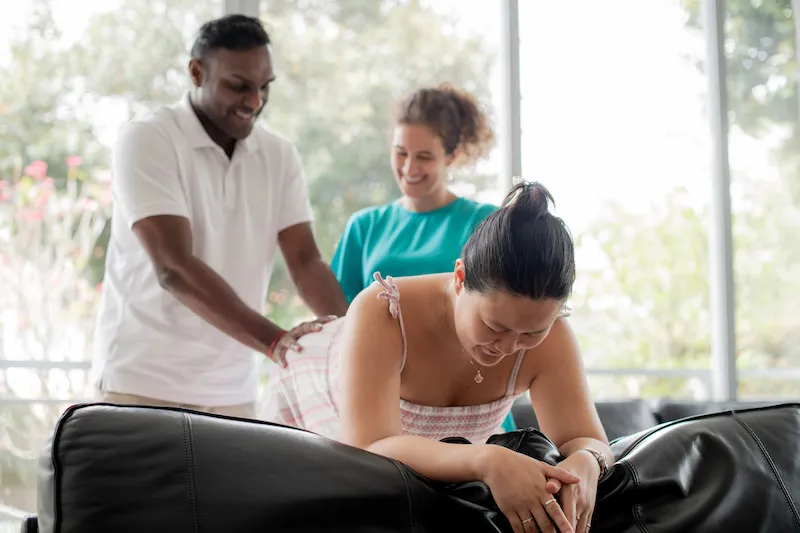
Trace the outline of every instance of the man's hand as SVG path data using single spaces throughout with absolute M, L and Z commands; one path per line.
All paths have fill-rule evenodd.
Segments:
M 269 350 L 268 357 L 282 368 L 287 368 L 286 354 L 289 351 L 301 352 L 303 348 L 297 341 L 303 336 L 307 334 L 320 331 L 325 324 L 339 318 L 334 315 L 330 315 L 299 324 L 290 330 L 282 333 L 278 336 Z

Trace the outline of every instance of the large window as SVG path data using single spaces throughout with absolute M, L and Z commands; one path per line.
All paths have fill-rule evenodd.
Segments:
M 91 397 L 92 389 L 87 370 L 91 352 L 95 311 L 102 285 L 103 262 L 110 212 L 108 152 L 120 124 L 134 114 L 162 103 L 170 103 L 188 88 L 186 50 L 192 34 L 201 21 L 220 14 L 222 2 L 106 0 L 38 0 L 27 2 L 4 2 L 0 8 L 0 246 L 0 451 L 0 504 L 35 512 L 36 462 L 45 438 L 66 404 Z
M 738 370 L 738 390 L 731 391 L 742 399 L 796 399 L 800 384 L 800 320 L 794 311 L 800 292 L 800 172 L 800 106 L 796 14 L 792 0 L 765 2 L 727 0 L 720 24 L 724 29 L 723 57 L 706 57 L 706 44 L 714 37 L 702 8 L 717 3 L 700 0 L 617 0 L 602 3 L 580 0 L 567 6 L 554 2 L 520 2 L 523 170 L 526 178 L 541 180 L 553 189 L 562 214 L 576 234 L 579 276 L 573 300 L 574 323 L 582 345 L 595 397 L 623 396 L 709 398 L 713 380 L 727 377 L 714 375 L 715 357 L 727 358 Z M 723 309 L 710 305 L 709 256 L 720 248 L 709 246 L 713 239 L 725 238 L 711 219 L 711 194 L 727 194 L 711 190 L 716 168 L 711 165 L 715 142 L 727 143 L 731 184 L 735 350 L 726 351 L 712 329 L 712 321 L 726 322 Z M 710 119 L 720 101 L 728 113 L 729 138 L 715 139 Z M 715 62 L 723 62 L 721 84 L 726 94 L 708 93 Z
M 595 397 L 644 396 L 703 397 L 708 395 L 709 330 L 707 217 L 710 186 L 710 140 L 705 108 L 707 82 L 694 63 L 704 60 L 704 39 L 687 28 L 688 15 L 671 0 L 615 0 L 607 2 L 580 0 L 573 2 L 520 2 L 523 175 L 547 184 L 555 196 L 558 212 L 572 229 L 577 245 L 578 278 L 572 303 L 573 324 L 579 336 Z
M 790 0 L 774 0 L 762 2 L 728 0 L 728 19 L 726 27 L 727 83 L 731 122 L 730 141 L 732 210 L 733 220 L 737 362 L 740 396 L 750 398 L 797 398 L 800 390 L 800 315 L 797 310 L 800 299 L 800 140 L 800 114 L 798 86 L 797 13 L 792 9 L 799 4 Z

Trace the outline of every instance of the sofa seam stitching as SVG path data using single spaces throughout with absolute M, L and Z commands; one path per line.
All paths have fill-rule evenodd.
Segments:
M 800 516 L 797 508 L 789 493 L 771 456 L 762 441 L 751 427 L 735 413 L 732 413 L 732 418 L 738 422 L 747 432 L 756 443 L 770 467 L 770 469 L 789 507 L 794 519 L 796 525 L 800 531 Z
M 187 476 L 187 481 L 189 492 L 189 499 L 191 514 L 192 532 L 199 533 L 199 527 L 196 494 L 194 454 L 193 438 L 193 434 L 191 426 L 191 421 L 187 413 L 183 413 L 182 422 L 184 437 L 184 447 L 186 464 L 185 469 Z
M 649 533 L 648 529 L 641 518 L 640 509 L 640 504 L 635 502 L 633 504 L 633 516 L 636 524 L 641 533 Z M 633 479 L 634 487 L 638 490 L 640 486 L 638 474 L 632 464 L 627 461 L 621 461 L 625 468 L 630 472 Z

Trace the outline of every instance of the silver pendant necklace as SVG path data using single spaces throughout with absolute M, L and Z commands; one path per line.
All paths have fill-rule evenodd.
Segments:
M 484 379 L 479 368 L 477 366 L 471 358 L 470 361 L 475 368 L 477 372 L 474 378 L 475 383 L 480 384 L 483 380 Z

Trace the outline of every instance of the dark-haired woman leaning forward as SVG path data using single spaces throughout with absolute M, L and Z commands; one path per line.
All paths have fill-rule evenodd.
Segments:
M 400 100 L 395 106 L 390 162 L 394 179 L 402 196 L 393 202 L 360 210 L 350 217 L 331 262 L 331 267 L 340 283 L 349 305 L 362 290 L 372 285 L 374 272 L 380 272 L 383 276 L 402 277 L 451 272 L 467 240 L 478 224 L 498 207 L 457 196 L 448 186 L 451 170 L 473 168 L 479 160 L 488 157 L 495 143 L 495 136 L 488 117 L 480 103 L 473 94 L 449 84 L 443 84 L 436 87 L 423 87 L 412 92 Z M 510 411 L 497 432 L 506 432 L 517 429 Z
M 564 222 L 549 212 L 550 194 L 542 185 L 525 183 L 513 188 L 501 207 L 483 221 L 468 240 L 452 273 L 393 279 L 375 274 L 375 283 L 356 297 L 346 316 L 324 326 L 322 331 L 302 338 L 303 352 L 288 354 L 288 367 L 273 374 L 262 398 L 262 418 L 302 428 L 400 461 L 431 479 L 446 482 L 482 480 L 489 486 L 497 503 L 517 532 L 553 531 L 551 520 L 560 532 L 588 532 L 602 463 L 612 464 L 613 457 L 589 393 L 577 344 L 563 312 L 575 278 L 574 246 Z M 543 432 L 554 441 L 566 458 L 556 468 L 505 448 L 484 444 L 502 422 L 514 400 L 528 390 Z M 448 436 L 462 436 L 477 444 L 469 446 L 439 442 Z M 560 503 L 552 497 L 560 488 Z

